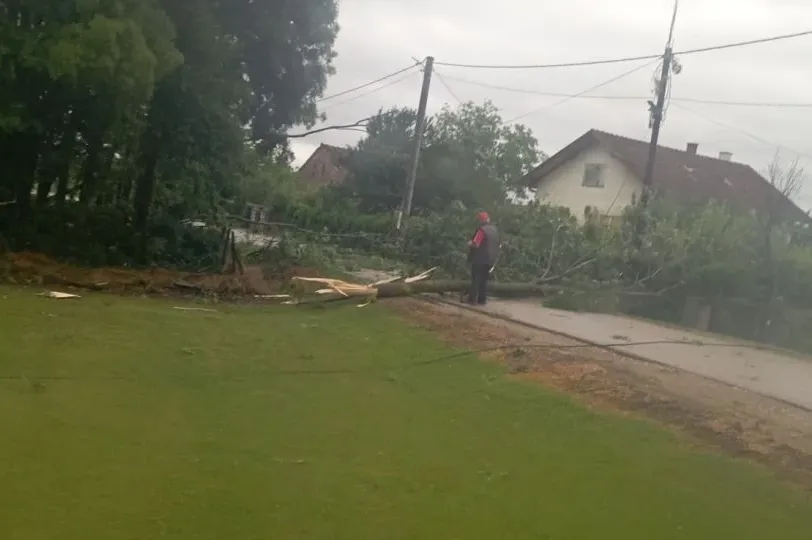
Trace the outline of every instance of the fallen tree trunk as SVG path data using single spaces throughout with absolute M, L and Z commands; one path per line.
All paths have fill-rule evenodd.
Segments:
M 298 295 L 283 295 L 274 297 L 273 300 L 282 300 L 287 304 L 306 304 L 340 302 L 347 300 L 361 300 L 366 304 L 380 298 L 389 298 L 409 296 L 418 294 L 433 293 L 439 294 L 465 292 L 470 288 L 470 282 L 462 280 L 427 280 L 434 268 L 417 276 L 406 278 L 395 278 L 370 284 L 358 284 L 330 278 L 316 278 L 294 277 L 293 281 L 300 284 L 303 288 Z M 537 283 L 493 283 L 488 287 L 494 296 L 509 297 L 541 297 L 557 291 L 555 287 L 541 285 Z M 307 283 L 321 288 L 308 290 Z
M 388 298 L 406 296 L 425 293 L 457 293 L 467 291 L 471 286 L 470 282 L 461 280 L 435 280 L 431 281 L 421 281 L 413 283 L 396 282 L 377 285 L 377 298 Z M 547 295 L 555 291 L 554 287 L 537 285 L 532 283 L 491 283 L 488 287 L 489 292 L 495 296 L 508 297 L 539 297 Z

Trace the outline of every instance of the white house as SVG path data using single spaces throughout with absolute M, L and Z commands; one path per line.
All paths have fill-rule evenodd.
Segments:
M 594 146 L 587 149 L 544 174 L 540 174 L 536 178 L 536 198 L 539 202 L 568 207 L 574 216 L 583 219 L 588 211 L 593 211 L 603 216 L 620 216 L 626 207 L 633 203 L 639 197 L 643 183 L 620 161 L 612 156 L 610 151 L 599 146 Z
M 525 185 L 535 189 L 537 201 L 569 208 L 573 215 L 582 221 L 589 213 L 610 217 L 621 216 L 626 208 L 640 198 L 650 143 L 595 130 L 590 130 L 527 174 L 524 179 Z M 788 219 L 805 222 L 809 220 L 807 214 L 781 193 L 769 182 L 748 165 L 733 162 L 731 153 L 723 152 L 716 158 L 698 154 L 698 145 L 690 143 L 685 151 L 659 146 L 653 176 L 652 188 L 660 194 L 689 202 L 704 202 L 710 199 L 716 199 L 746 210 L 762 208 L 773 201 L 777 202 L 779 211 Z

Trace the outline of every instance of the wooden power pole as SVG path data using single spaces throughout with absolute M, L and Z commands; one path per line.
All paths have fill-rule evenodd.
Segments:
M 403 200 L 402 205 L 397 217 L 397 229 L 401 231 L 404 217 L 408 218 L 411 212 L 413 198 L 415 185 L 419 164 L 420 153 L 426 121 L 426 111 L 433 69 L 434 58 L 430 56 L 425 59 L 423 82 L 418 109 L 409 171 L 406 186 L 406 193 Z
M 678 7 L 678 0 L 675 0 L 674 8 L 670 27 L 668 39 L 663 57 L 662 69 L 657 90 L 656 102 L 651 110 L 652 120 L 652 130 L 647 162 L 645 172 L 641 197 L 641 204 L 643 208 L 647 205 L 650 195 L 653 179 L 653 174 L 661 126 L 662 122 L 673 59 L 673 51 L 672 46 L 674 29 Z

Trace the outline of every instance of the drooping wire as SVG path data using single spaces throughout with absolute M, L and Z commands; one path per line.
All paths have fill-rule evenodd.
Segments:
M 357 86 L 331 95 L 320 98 L 315 102 L 319 103 L 339 97 L 355 92 L 374 85 L 392 78 L 415 68 L 421 64 L 421 62 L 413 63 L 407 67 L 394 72 L 379 78 Z
M 585 99 L 631 101 L 640 101 L 652 99 L 648 96 L 640 95 L 580 95 L 569 93 L 544 91 L 500 85 L 444 74 L 445 79 L 479 87 L 523 94 L 550 97 L 569 97 Z M 731 101 L 682 97 L 671 97 L 672 101 L 679 102 L 726 106 L 781 108 L 812 108 L 812 102 L 767 102 L 745 101 Z
M 602 82 L 588 88 L 574 95 L 568 96 L 563 99 L 552 104 L 535 109 L 506 121 L 507 125 L 529 116 L 545 110 L 551 109 L 569 101 L 582 96 L 617 81 L 654 64 L 654 62 L 647 62 L 627 71 Z
M 434 73 L 446 90 L 453 98 L 459 105 L 462 101 L 457 95 L 446 81 L 443 75 L 435 68 Z
M 549 97 L 576 97 L 575 94 L 559 92 L 551 92 L 497 85 L 485 82 L 471 80 L 464 78 L 448 75 L 443 75 L 446 79 L 484 88 L 507 91 L 510 92 Z M 578 96 L 587 99 L 628 100 L 644 100 L 649 98 L 645 96 L 620 96 L 600 95 L 592 96 L 588 95 Z
M 418 73 L 416 72 L 409 72 L 382 85 L 371 89 L 345 100 L 327 105 L 327 106 L 322 109 L 324 111 L 331 110 L 356 101 L 390 87 L 412 77 Z

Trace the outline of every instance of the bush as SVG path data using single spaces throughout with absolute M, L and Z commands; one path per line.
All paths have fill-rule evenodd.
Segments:
M 152 220 L 148 228 L 145 258 L 140 256 L 141 240 L 134 230 L 131 215 L 123 209 L 109 208 L 85 208 L 75 205 L 32 209 L 24 221 L 16 220 L 11 212 L 0 213 L 0 234 L 7 239 L 10 249 L 14 251 L 35 251 L 70 263 L 87 266 L 138 266 L 142 265 L 166 267 L 193 271 L 215 269 L 218 264 L 221 244 L 219 231 L 185 225 L 171 218 L 159 217 Z

